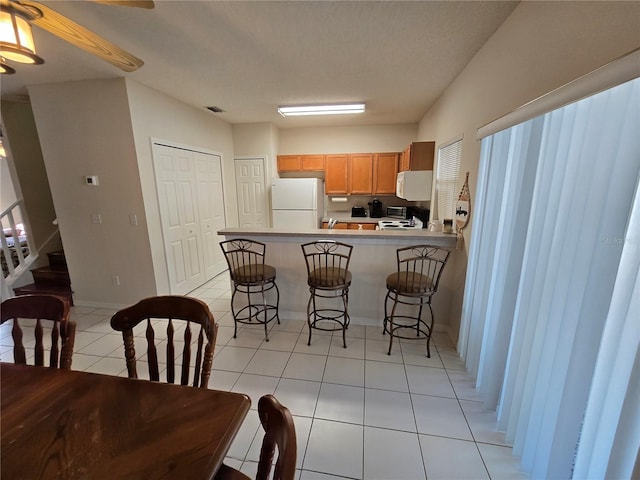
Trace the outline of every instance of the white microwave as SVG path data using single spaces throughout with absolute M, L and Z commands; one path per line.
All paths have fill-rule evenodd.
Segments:
M 397 197 L 410 201 L 430 201 L 431 199 L 433 176 L 433 170 L 425 170 L 423 171 L 407 171 L 399 172 L 397 176 L 396 193 Z

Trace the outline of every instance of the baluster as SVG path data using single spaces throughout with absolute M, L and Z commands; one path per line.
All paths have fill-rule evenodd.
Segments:
M 174 333 L 174 329 L 171 317 L 168 322 L 167 329 L 167 383 L 175 383 L 175 362 Z

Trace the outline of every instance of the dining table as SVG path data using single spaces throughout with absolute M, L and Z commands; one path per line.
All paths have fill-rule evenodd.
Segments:
M 0 476 L 3 480 L 64 479 L 94 480 L 101 479 L 209 479 L 214 477 L 250 408 L 250 398 L 244 394 L 71 370 L 6 363 L 0 363 L 0 418 L 1 440 Z

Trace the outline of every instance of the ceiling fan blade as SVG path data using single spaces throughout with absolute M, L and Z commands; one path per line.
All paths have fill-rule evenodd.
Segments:
M 92 0 L 96 3 L 118 6 L 125 6 L 141 8 L 149 9 L 153 9 L 155 6 L 153 0 Z
M 41 17 L 32 19 L 31 23 L 106 61 L 123 70 L 129 72 L 135 71 L 143 65 L 143 61 L 110 42 L 55 11 L 37 2 L 19 1 L 21 5 L 31 9 L 36 9 L 42 13 Z

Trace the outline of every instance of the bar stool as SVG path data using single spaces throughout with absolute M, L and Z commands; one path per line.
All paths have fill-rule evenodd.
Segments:
M 387 294 L 385 298 L 385 317 L 383 323 L 383 334 L 390 333 L 388 354 L 390 356 L 394 337 L 405 339 L 427 339 L 427 357 L 430 358 L 430 341 L 434 323 L 434 316 L 430 301 L 437 290 L 441 274 L 450 254 L 448 250 L 427 245 L 417 245 L 397 249 L 397 272 L 388 275 L 386 280 Z M 430 317 L 430 322 L 422 318 L 422 314 L 424 305 L 428 306 Z M 389 315 L 388 310 L 390 302 L 394 302 Z M 407 306 L 397 312 L 399 304 Z M 418 313 L 414 315 L 417 306 Z M 416 333 L 409 336 L 409 332 Z
M 351 273 L 348 269 L 353 246 L 344 243 L 328 240 L 320 240 L 301 245 L 307 268 L 307 282 L 309 287 L 310 295 L 307 307 L 307 317 L 309 329 L 308 345 L 310 345 L 313 328 L 325 331 L 333 331 L 342 330 L 343 342 L 343 347 L 346 348 L 346 333 L 350 320 L 348 312 L 348 294 L 352 279 Z M 338 325 L 324 325 L 335 321 Z M 335 299 L 341 299 L 336 306 Z M 320 300 L 320 306 L 316 303 Z
M 245 324 L 264 324 L 265 340 L 269 342 L 268 333 L 268 323 L 275 319 L 279 325 L 280 321 L 278 313 L 279 301 L 279 291 L 275 282 L 276 278 L 276 269 L 272 266 L 264 263 L 266 244 L 248 239 L 241 238 L 219 242 L 228 265 L 231 279 L 233 283 L 233 291 L 231 301 L 231 309 L 234 320 L 234 339 L 237 335 L 238 323 Z M 235 300 L 238 293 L 246 294 L 246 304 L 237 309 Z M 266 292 L 275 289 L 275 304 L 267 302 Z M 260 294 L 261 302 L 253 302 L 253 296 Z

